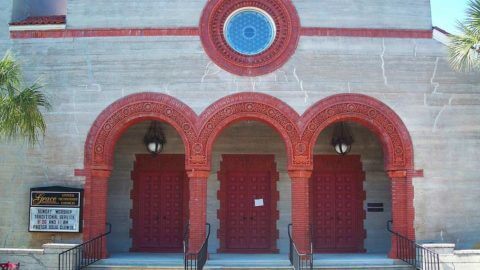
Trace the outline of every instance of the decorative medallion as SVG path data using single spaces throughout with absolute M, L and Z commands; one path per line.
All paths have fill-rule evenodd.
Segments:
M 298 44 L 300 23 L 297 13 L 291 1 L 281 0 L 210 0 L 207 4 L 203 12 L 200 24 L 200 34 L 203 46 L 212 61 L 225 70 L 234 74 L 244 76 L 258 76 L 272 72 L 282 66 L 293 54 Z

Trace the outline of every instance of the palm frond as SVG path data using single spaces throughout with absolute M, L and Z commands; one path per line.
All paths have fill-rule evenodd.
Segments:
M 22 76 L 20 67 L 9 50 L 7 52 L 4 56 L 0 61 L 0 94 L 6 91 L 10 91 L 20 84 Z
M 451 66 L 454 70 L 461 71 L 472 71 L 480 69 L 480 53 L 478 47 L 480 43 L 480 35 L 476 33 L 474 29 L 469 25 L 459 23 L 459 28 L 463 34 L 457 35 L 452 35 L 450 40 L 449 51 L 449 61 Z
M 476 35 L 480 35 L 480 0 L 470 0 L 469 4 L 469 8 L 467 10 L 467 16 L 466 23 Z
M 34 85 L 20 89 L 16 89 L 14 95 L 6 95 L 0 96 L 0 136 L 10 140 L 21 138 L 25 138 L 28 143 L 33 145 L 38 141 L 39 135 L 45 135 L 46 125 L 41 109 L 50 109 L 51 106 L 46 97 L 40 90 L 42 86 L 38 84 L 32 84 Z

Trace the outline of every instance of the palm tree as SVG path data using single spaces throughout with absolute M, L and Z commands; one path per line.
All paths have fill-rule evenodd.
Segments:
M 40 90 L 43 86 L 38 83 L 34 83 L 28 86 L 24 84 L 20 66 L 11 53 L 7 52 L 4 57 L 0 61 L 0 138 L 6 140 L 16 139 L 20 138 L 25 140 L 32 145 L 37 142 L 40 134 L 43 136 L 45 134 L 46 126 L 41 110 L 42 108 L 47 110 L 51 107 L 46 97 Z
M 459 22 L 459 28 L 463 34 L 457 35 L 451 35 L 451 41 L 449 48 L 450 63 L 453 68 L 458 71 L 471 71 L 480 70 L 480 0 L 470 0 L 468 9 L 467 10 L 467 19 L 462 23 Z

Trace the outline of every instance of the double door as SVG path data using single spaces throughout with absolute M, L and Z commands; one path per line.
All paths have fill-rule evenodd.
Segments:
M 183 155 L 160 155 L 155 157 L 150 155 L 143 156 L 138 156 L 133 174 L 133 180 L 134 180 L 132 217 L 133 221 L 132 234 L 132 251 L 143 252 L 181 252 L 183 245 L 183 231 L 185 219 L 185 190 L 186 176 Z
M 274 251 L 276 238 L 275 240 L 276 231 L 275 227 L 276 221 L 275 217 L 276 202 L 273 198 L 272 194 L 276 194 L 275 183 L 278 176 L 276 172 L 272 170 L 274 166 L 273 156 L 265 155 L 224 155 L 222 163 L 221 176 L 221 211 L 223 214 L 221 220 L 221 233 L 223 236 L 221 240 L 221 252 L 227 252 L 250 253 L 266 253 Z M 266 166 L 259 166 L 264 163 Z
M 312 239 L 314 246 L 315 252 L 364 252 L 363 242 L 365 235 L 363 225 L 363 221 L 365 213 L 363 209 L 363 202 L 365 198 L 365 193 L 363 189 L 364 174 L 360 160 L 360 156 L 353 155 L 343 156 L 323 155 L 314 157 L 314 170 L 312 176 L 312 212 L 313 230 Z

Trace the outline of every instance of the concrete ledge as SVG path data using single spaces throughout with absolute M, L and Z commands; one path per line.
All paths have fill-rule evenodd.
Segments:
M 455 248 L 455 244 L 445 243 L 434 243 L 430 244 L 423 244 L 422 246 L 428 249 L 438 253 L 441 254 L 453 254 Z
M 0 248 L 0 254 L 19 255 L 24 255 L 41 254 L 39 255 L 44 254 L 44 249 L 30 249 L 24 248 L 26 249 L 18 248 Z

